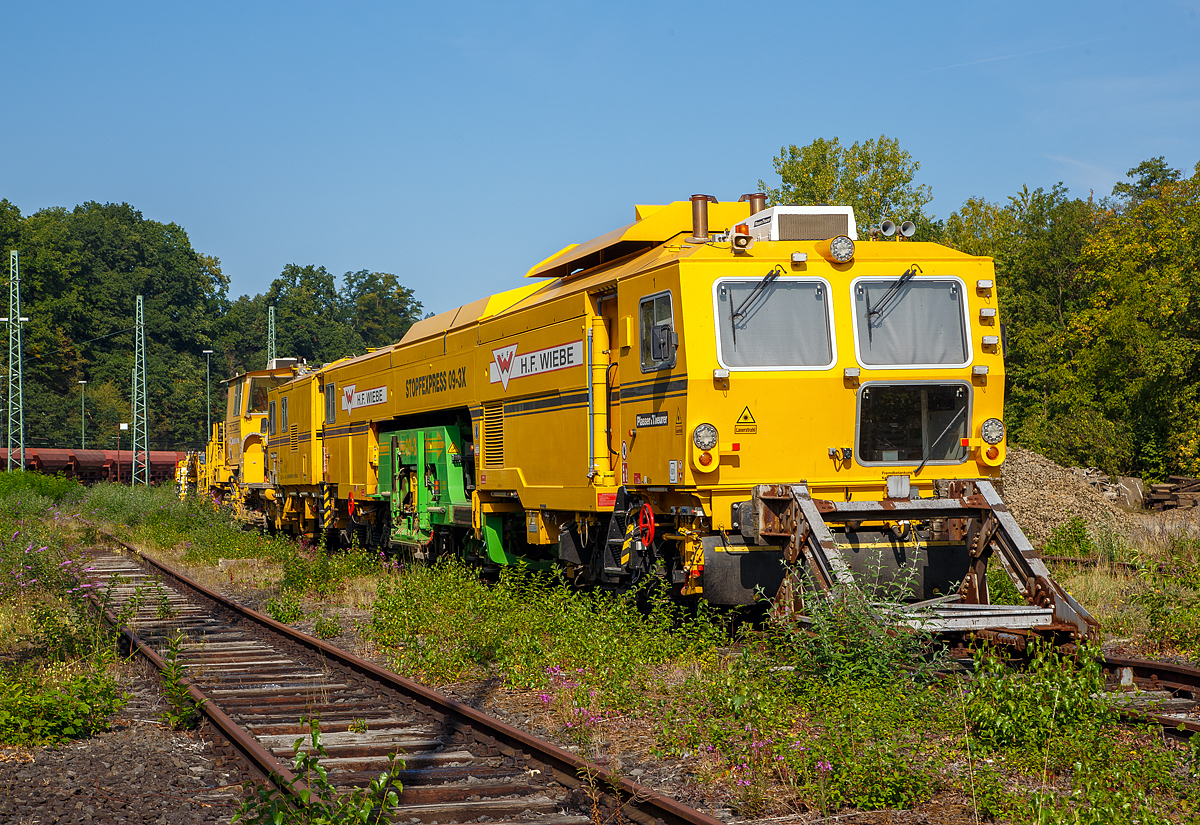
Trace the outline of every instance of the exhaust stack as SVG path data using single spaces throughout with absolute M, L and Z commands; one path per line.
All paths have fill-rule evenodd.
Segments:
M 717 199 L 711 195 L 695 194 L 690 197 L 692 206 L 693 236 L 687 239 L 687 243 L 700 244 L 705 244 L 709 242 L 708 218 L 708 202 L 717 203 Z
M 761 193 L 754 193 L 744 194 L 739 198 L 739 202 L 749 202 L 751 215 L 755 214 L 766 209 L 767 195 Z

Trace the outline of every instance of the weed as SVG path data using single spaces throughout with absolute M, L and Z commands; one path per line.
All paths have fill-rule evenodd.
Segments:
M 405 764 L 397 754 L 390 755 L 388 771 L 383 772 L 366 788 L 357 788 L 348 793 L 341 792 L 329 780 L 320 760 L 329 756 L 322 744 L 318 721 L 310 720 L 310 750 L 302 750 L 303 737 L 296 740 L 293 746 L 295 754 L 292 765 L 296 780 L 288 783 L 275 774 L 271 777 L 275 785 L 255 787 L 255 796 L 244 801 L 233 818 L 233 822 L 249 825 L 278 825 L 283 822 L 316 825 L 348 825 L 352 823 L 377 823 L 390 821 L 390 815 L 397 810 L 402 786 L 397 777 Z M 307 785 L 307 790 L 299 791 L 296 786 L 300 783 Z
M 330 639 L 341 635 L 343 629 L 339 619 L 336 616 L 332 617 L 327 617 L 323 615 L 318 615 L 315 620 L 314 632 L 317 637 L 321 639 Z
M 348 723 L 348 731 L 352 733 L 361 734 L 368 732 L 368 724 L 366 718 L 357 718 Z
M 1093 557 L 1097 555 L 1097 548 L 1088 531 L 1087 523 L 1082 517 L 1076 516 L 1069 521 L 1054 528 L 1044 547 L 1045 555 L 1072 557 Z
M 197 704 L 191 697 L 188 686 L 184 681 L 186 671 L 185 666 L 178 660 L 186 637 L 181 629 L 167 639 L 167 649 L 163 657 L 165 665 L 160 677 L 161 688 L 167 707 L 163 714 L 163 722 L 170 728 L 177 731 L 194 729 L 199 724 L 201 703 Z
M 105 728 L 109 716 L 123 706 L 125 699 L 117 688 L 115 680 L 103 665 L 91 662 L 79 662 L 70 665 L 48 668 L 38 672 L 31 669 L 0 672 L 0 743 L 29 746 L 57 744 L 70 739 L 86 737 Z
M 272 618 L 281 623 L 288 624 L 299 621 L 305 616 L 298 597 L 294 592 L 283 590 L 278 597 L 273 597 L 267 601 L 265 608 L 266 613 Z
M 1099 698 L 1104 688 L 1104 677 L 1093 648 L 1084 644 L 1076 656 L 1065 655 L 1049 644 L 1034 642 L 1029 666 L 1023 673 L 1011 669 L 994 649 L 979 648 L 974 652 L 975 680 L 966 709 L 972 731 L 980 743 L 989 748 L 1018 747 L 1041 750 L 1053 736 L 1072 731 L 1094 732 L 1115 719 L 1113 711 Z

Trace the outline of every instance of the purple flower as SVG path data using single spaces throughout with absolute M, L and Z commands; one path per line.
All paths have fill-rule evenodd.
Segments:
M 548 705 L 551 701 L 551 696 L 547 694 L 543 693 L 538 697 L 541 702 Z
M 830 763 L 826 761 L 821 761 L 817 763 L 817 769 L 824 773 L 828 773 L 832 771 L 832 767 Z

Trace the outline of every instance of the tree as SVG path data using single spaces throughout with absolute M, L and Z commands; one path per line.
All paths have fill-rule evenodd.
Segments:
M 1135 437 L 1134 466 L 1152 478 L 1162 478 L 1173 470 L 1200 475 L 1200 163 L 1189 179 L 1167 168 L 1162 158 L 1153 158 L 1128 171 L 1135 184 L 1117 184 L 1113 194 L 1124 201 L 1113 208 L 1099 230 L 1085 241 L 1080 262 L 1091 283 L 1089 300 L 1074 322 L 1078 336 L 1087 343 L 1077 359 L 1083 378 L 1092 384 L 1108 418 L 1124 420 Z
M 401 286 L 395 274 L 361 271 L 345 273 L 343 293 L 353 317 L 353 325 L 367 347 L 378 347 L 399 341 L 411 326 L 421 318 L 422 304 L 414 299 L 414 290 Z
M 782 180 L 778 188 L 769 188 L 763 180 L 758 182 L 772 204 L 805 204 L 848 205 L 854 208 L 859 227 L 878 226 L 884 218 L 898 222 L 910 219 L 920 227 L 928 228 L 930 221 L 922 209 L 933 198 L 927 185 L 914 185 L 913 180 L 921 164 L 901 149 L 897 140 L 881 136 L 844 148 L 836 137 L 831 140 L 819 138 L 803 148 L 792 145 L 783 148 L 772 164 Z

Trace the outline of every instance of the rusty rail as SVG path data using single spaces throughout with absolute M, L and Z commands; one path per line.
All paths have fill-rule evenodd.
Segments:
M 129 543 L 108 537 L 137 556 L 142 564 L 241 618 L 362 677 L 366 681 L 379 684 L 452 719 L 459 730 L 482 732 L 499 743 L 502 754 L 526 754 L 546 767 L 563 787 L 575 788 L 594 795 L 598 802 L 638 825 L 722 825 L 719 821 L 656 791 L 637 784 L 577 755 L 442 695 L 422 685 L 394 674 L 364 659 L 295 630 L 249 608 L 243 606 L 144 555 Z M 201 704 L 201 710 L 247 760 L 265 776 L 275 773 L 286 779 L 293 779 L 291 773 L 252 736 L 215 705 L 213 699 L 191 685 L 188 693 Z M 126 628 L 128 640 L 161 668 L 164 660 Z

